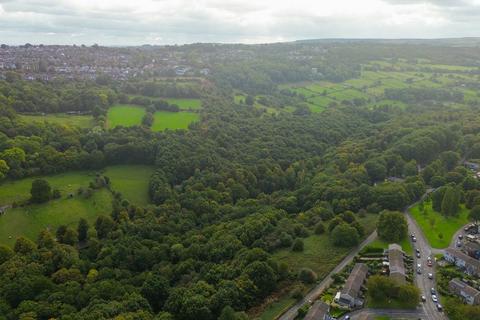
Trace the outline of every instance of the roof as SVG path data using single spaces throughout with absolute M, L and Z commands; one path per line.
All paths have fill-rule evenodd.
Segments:
M 452 286 L 452 285 L 460 289 L 464 292 L 469 296 L 474 297 L 480 294 L 480 291 L 470 286 L 463 282 L 459 279 L 454 279 L 449 282 L 449 285 Z
M 328 314 L 329 309 L 329 305 L 324 302 L 320 300 L 317 300 L 312 306 L 304 318 L 306 320 L 323 320 L 325 315 Z
M 444 251 L 447 253 L 458 259 L 465 261 L 466 265 L 468 266 L 472 266 L 480 270 L 480 260 L 477 260 L 458 250 L 450 248 L 448 248 Z
M 368 271 L 368 267 L 362 263 L 357 263 L 354 267 L 347 280 L 342 290 L 342 294 L 347 294 L 353 297 L 357 297 L 361 287 L 366 277 Z
M 405 275 L 404 259 L 404 254 L 400 246 L 396 244 L 390 244 L 389 247 L 388 254 L 389 264 L 390 274 L 395 273 L 399 273 L 403 275 Z
M 475 251 L 480 250 L 480 243 L 476 242 L 469 241 L 464 244 L 464 250 L 471 251 Z

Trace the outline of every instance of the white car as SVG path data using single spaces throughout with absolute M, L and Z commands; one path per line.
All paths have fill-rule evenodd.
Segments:
M 421 264 L 419 262 L 417 265 L 417 268 L 421 268 Z
M 439 302 L 438 301 L 438 299 L 436 295 L 432 295 L 432 301 L 435 303 Z
M 429 279 L 433 279 L 433 274 L 432 273 L 428 273 L 428 277 Z

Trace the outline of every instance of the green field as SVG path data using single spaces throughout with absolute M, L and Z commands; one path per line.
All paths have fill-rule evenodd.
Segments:
M 134 105 L 121 104 L 117 104 L 109 109 L 107 115 L 107 128 L 113 128 L 117 126 L 123 126 L 128 127 L 137 125 L 141 124 L 143 116 L 145 115 L 145 109 Z
M 447 218 L 432 209 L 431 202 L 424 202 L 425 214 L 420 209 L 420 205 L 414 206 L 410 211 L 412 216 L 418 223 L 430 244 L 434 248 L 442 249 L 448 247 L 454 234 L 462 227 L 469 222 L 468 218 L 469 210 L 462 206 L 461 205 L 461 210 L 457 217 L 451 217 Z
M 131 202 L 141 206 L 149 204 L 148 189 L 148 182 L 154 170 L 154 168 L 150 166 L 143 166 L 119 165 L 115 166 L 107 167 L 103 173 L 111 179 L 112 188 L 120 193 Z
M 56 229 L 60 224 L 75 225 L 81 217 L 93 222 L 97 216 L 110 214 L 112 197 L 109 191 L 104 189 L 95 192 L 91 198 L 87 199 L 75 194 L 79 187 L 87 187 L 89 183 L 95 177 L 95 173 L 90 171 L 76 171 L 51 176 L 43 177 L 50 182 L 53 188 L 57 188 L 61 191 L 62 197 L 44 204 L 32 205 L 10 209 L 4 215 L 0 216 L 0 244 L 12 245 L 18 236 L 23 235 L 35 240 L 39 232 L 45 228 Z M 110 177 L 113 188 L 121 192 L 129 200 L 140 205 L 148 204 L 148 179 L 154 168 L 143 166 L 112 166 L 105 169 L 105 174 Z M 29 192 L 34 178 L 28 178 L 16 181 L 9 181 L 0 185 L 0 205 L 6 205 L 18 201 L 26 200 L 30 197 Z M 68 194 L 74 194 L 73 198 L 69 198 Z
M 187 129 L 190 123 L 198 121 L 200 117 L 197 113 L 189 112 L 171 112 L 159 111 L 154 113 L 154 121 L 151 129 L 154 131 L 162 131 L 166 129 Z
M 177 98 L 166 98 L 163 100 L 165 100 L 170 104 L 176 104 L 182 110 L 195 110 L 200 109 L 202 108 L 202 104 L 200 99 Z
M 89 128 L 93 126 L 93 117 L 89 115 L 68 115 L 64 113 L 55 113 L 57 114 L 35 115 L 19 115 L 21 119 L 25 120 L 27 122 L 47 122 L 52 123 L 69 126 L 74 126 L 82 128 Z

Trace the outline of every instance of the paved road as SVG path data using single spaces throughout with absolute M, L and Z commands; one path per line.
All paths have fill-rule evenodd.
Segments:
M 431 320 L 439 320 L 448 319 L 443 313 L 438 311 L 436 305 L 432 300 L 431 287 L 436 290 L 435 277 L 436 277 L 435 270 L 435 264 L 431 267 L 427 267 L 427 258 L 430 257 L 434 259 L 433 255 L 439 250 L 432 250 L 423 233 L 413 218 L 406 209 L 406 215 L 408 223 L 409 234 L 415 234 L 416 240 L 414 244 L 414 249 L 420 249 L 420 258 L 414 258 L 415 267 L 419 263 L 421 266 L 422 274 L 415 273 L 415 283 L 420 290 L 422 295 L 426 296 L 426 302 L 422 303 L 422 308 L 425 314 L 423 318 Z M 428 273 L 432 273 L 434 277 L 431 279 L 428 278 Z
M 353 261 L 353 259 L 360 251 L 363 248 L 377 238 L 377 234 L 375 230 L 372 234 L 371 234 L 358 246 L 346 257 L 317 285 L 301 300 L 284 313 L 278 320 L 291 320 L 295 318 L 297 314 L 299 309 L 305 304 L 310 303 L 318 298 L 324 290 L 330 286 L 333 281 L 332 276 L 342 270 L 346 266 Z
M 423 310 L 403 310 L 381 309 L 374 309 L 364 308 L 366 309 L 361 309 L 348 314 L 352 320 L 363 319 L 368 316 L 368 317 L 375 316 L 385 316 L 404 319 L 424 319 L 424 314 Z M 344 318 L 339 318 L 342 319 Z

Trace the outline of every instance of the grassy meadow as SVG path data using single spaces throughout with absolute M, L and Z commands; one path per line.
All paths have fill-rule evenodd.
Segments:
M 69 126 L 73 127 L 73 126 L 81 128 L 89 128 L 93 126 L 93 117 L 89 115 L 68 115 L 64 113 L 54 113 L 56 114 L 36 115 L 19 115 L 21 119 L 25 120 L 27 122 L 47 122 L 56 124 Z
M 199 114 L 191 112 L 175 112 L 157 111 L 154 115 L 154 120 L 153 124 L 151 128 L 154 131 L 162 131 L 166 129 L 187 129 L 190 124 L 191 123 L 199 120 L 200 118 Z
M 440 213 L 433 210 L 432 207 L 431 202 L 424 202 L 424 211 L 422 211 L 419 204 L 410 209 L 411 214 L 421 228 L 430 244 L 433 248 L 442 249 L 448 247 L 454 234 L 462 227 L 469 222 L 468 218 L 469 210 L 462 205 L 458 216 L 454 217 L 445 217 Z
M 60 199 L 52 200 L 47 203 L 42 204 L 28 205 L 7 210 L 6 214 L 0 216 L 0 244 L 12 245 L 17 237 L 22 235 L 34 240 L 40 231 L 46 228 L 53 230 L 62 224 L 75 226 L 80 218 L 84 218 L 92 222 L 100 215 L 110 215 L 112 197 L 110 192 L 105 189 L 95 191 L 92 197 L 87 199 L 75 194 L 79 187 L 88 187 L 89 182 L 95 178 L 95 171 L 75 171 L 56 175 L 41 177 L 49 181 L 52 187 L 60 190 L 62 195 Z M 108 166 L 103 173 L 111 179 L 112 187 L 121 193 L 132 202 L 141 205 L 148 205 L 148 184 L 149 178 L 154 169 L 147 166 L 125 166 Z M 20 201 L 29 200 L 31 184 L 35 178 L 26 178 L 15 181 L 6 181 L 0 185 L 0 205 L 5 205 Z M 73 194 L 72 198 L 67 196 Z
M 133 105 L 123 104 L 118 104 L 109 108 L 107 115 L 107 128 L 114 128 L 118 126 L 123 126 L 128 127 L 137 125 L 141 124 L 143 116 L 145 115 L 145 109 L 141 107 Z

